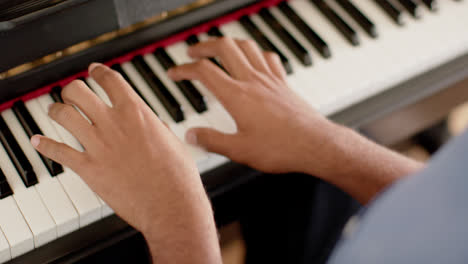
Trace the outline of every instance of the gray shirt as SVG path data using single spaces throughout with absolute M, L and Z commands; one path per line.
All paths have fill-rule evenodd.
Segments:
M 468 263 L 468 132 L 452 141 L 434 156 L 425 169 L 418 173 L 396 183 L 380 195 L 365 211 L 358 219 L 356 226 L 350 234 L 344 235 L 342 240 L 337 246 L 329 261 L 330 264 L 356 263 L 368 264 L 383 263 L 393 264 L 398 263 L 424 264 L 437 263 Z

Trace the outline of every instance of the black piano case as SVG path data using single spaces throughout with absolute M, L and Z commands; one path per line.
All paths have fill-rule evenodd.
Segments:
M 29 62 L 86 40 L 92 39 L 105 33 L 131 25 L 163 12 L 194 2 L 194 0 L 72 0 L 58 1 L 23 0 L 9 1 L 1 0 L 0 5 L 0 58 L 0 73 L 24 63 Z M 22 15 L 16 17 L 11 13 L 6 12 L 8 7 L 12 7 L 13 1 L 17 5 L 31 6 L 35 4 L 38 9 L 31 9 L 27 14 L 21 14 L 16 7 L 16 13 Z

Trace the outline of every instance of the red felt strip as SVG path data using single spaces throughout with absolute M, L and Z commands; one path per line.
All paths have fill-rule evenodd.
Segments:
M 286 0 L 265 0 L 235 11 L 189 29 L 175 34 L 164 39 L 158 41 L 113 59 L 103 63 L 109 66 L 118 63 L 123 63 L 129 61 L 136 56 L 151 53 L 156 49 L 160 47 L 164 47 L 180 41 L 185 41 L 190 36 L 206 32 L 211 28 L 215 26 L 218 27 L 224 24 L 237 20 L 243 16 L 258 13 L 260 9 L 267 7 L 275 6 L 279 3 Z M 19 100 L 26 101 L 33 99 L 50 92 L 53 87 L 58 86 L 62 87 L 74 80 L 81 77 L 88 77 L 88 71 L 83 71 L 35 90 L 20 97 L 0 104 L 0 111 L 1 111 L 11 108 L 15 102 Z

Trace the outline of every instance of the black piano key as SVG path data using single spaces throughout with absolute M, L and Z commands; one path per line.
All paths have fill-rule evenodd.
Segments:
M 418 18 L 420 17 L 419 8 L 419 6 L 412 0 L 398 0 L 398 1 L 413 17 Z
M 120 73 L 122 76 L 126 81 L 132 88 L 136 93 L 146 104 L 146 105 L 150 107 L 153 112 L 157 115 L 159 115 L 158 114 L 154 108 L 153 110 L 153 108 L 142 95 L 140 91 L 138 90 L 134 84 L 123 70 L 120 64 L 115 64 L 111 66 L 112 69 Z
M 19 145 L 2 117 L 0 117 L 0 140 L 17 171 L 20 176 L 26 187 L 29 187 L 38 183 L 38 181 L 35 173 L 33 170 L 32 166 Z
M 22 101 L 18 101 L 13 105 L 12 109 L 22 126 L 29 138 L 30 138 L 34 135 L 38 134 L 39 135 L 43 135 L 43 133 L 40 129 L 27 109 Z M 46 157 L 39 153 L 38 153 L 41 159 L 51 175 L 56 176 L 64 171 L 62 165 Z
M 306 49 L 285 29 L 271 13 L 268 9 L 264 8 L 265 9 L 260 10 L 259 15 L 272 30 L 279 38 L 289 49 L 298 59 L 303 65 L 308 66 L 312 65 L 312 59 L 310 55 Z
M 205 112 L 207 110 L 207 106 L 204 97 L 190 81 L 184 80 L 182 81 L 175 82 L 176 85 L 188 100 L 195 110 L 199 113 Z M 154 54 L 156 58 L 161 64 L 165 70 L 169 69 L 176 66 L 175 62 L 173 60 L 162 47 L 155 50 Z
M 285 70 L 288 74 L 292 74 L 293 70 L 291 65 L 287 57 L 268 39 L 255 25 L 248 16 L 243 16 L 239 21 L 244 28 L 261 47 L 265 50 L 277 53 L 279 56 L 282 62 L 283 66 Z
M 53 87 L 50 93 L 51 97 L 53 98 L 54 102 L 59 103 L 64 103 L 64 102 L 61 95 L 62 88 L 58 86 L 54 86 L 56 87 Z
M 374 0 L 379 7 L 396 23 L 399 25 L 403 25 L 404 24 L 403 19 L 403 14 L 401 10 L 397 7 L 387 0 Z
M 13 194 L 13 192 L 7 181 L 7 180 L 2 170 L 0 168 L 0 199 L 2 199 L 9 196 Z
M 137 56 L 131 60 L 136 69 L 159 99 L 168 112 L 174 120 L 176 122 L 180 122 L 184 120 L 184 114 L 181 106 L 179 103 L 160 80 L 153 72 L 151 68 L 147 65 L 142 56 Z
M 434 11 L 438 9 L 438 4 L 437 0 L 422 0 L 422 1 L 426 6 L 429 10 Z
M 186 39 L 186 43 L 189 45 L 194 45 L 199 43 L 200 42 L 197 36 L 196 35 L 192 35 L 190 36 Z
M 187 37 L 186 43 L 191 46 L 199 43 L 200 42 L 197 36 L 193 35 L 191 35 L 188 39 Z M 226 71 L 222 65 L 214 58 L 210 58 L 208 59 L 224 71 Z
M 281 2 L 278 6 L 280 10 L 292 23 L 304 36 L 314 47 L 325 59 L 331 57 L 331 52 L 329 47 L 325 41 L 312 29 L 308 26 L 298 14 L 291 8 L 287 2 Z
M 336 28 L 353 46 L 359 45 L 359 39 L 357 34 L 355 30 L 348 25 L 327 3 L 323 0 L 310 0 L 319 10 Z
M 378 36 L 376 27 L 375 27 L 374 23 L 369 20 L 351 1 L 347 0 L 336 0 L 341 7 L 363 28 L 371 37 L 375 38 Z
M 438 10 L 436 9 L 438 8 L 437 1 L 435 0 L 422 0 L 423 3 L 432 11 Z
M 223 37 L 224 35 L 219 29 L 218 27 L 213 27 L 209 29 L 208 32 L 207 32 L 209 36 L 216 37 Z

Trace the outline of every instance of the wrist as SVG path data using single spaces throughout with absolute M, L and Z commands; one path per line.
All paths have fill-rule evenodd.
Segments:
M 351 129 L 332 123 L 324 131 L 318 139 L 322 141 L 317 143 L 317 137 L 315 140 L 315 146 L 309 147 L 305 156 L 309 161 L 307 166 L 304 172 L 315 176 L 342 189 L 359 201 L 364 204 L 371 200 L 374 196 L 393 183 L 397 180 L 420 169 L 422 165 L 395 152 L 378 145 L 355 132 Z
M 301 163 L 301 172 L 317 177 L 324 180 L 329 181 L 330 178 L 340 174 L 341 169 L 345 166 L 347 153 L 346 149 L 348 140 L 356 136 L 355 132 L 348 128 L 325 119 L 320 125 L 309 128 L 307 140 L 306 139 L 302 153 L 304 153 Z
M 204 191 L 190 189 L 184 194 L 178 195 L 177 201 L 170 202 L 166 203 L 165 208 L 154 212 L 153 216 L 149 223 L 142 232 L 148 244 L 153 260 L 157 259 L 158 263 L 219 263 L 220 257 L 220 252 L 215 224 L 210 202 Z

